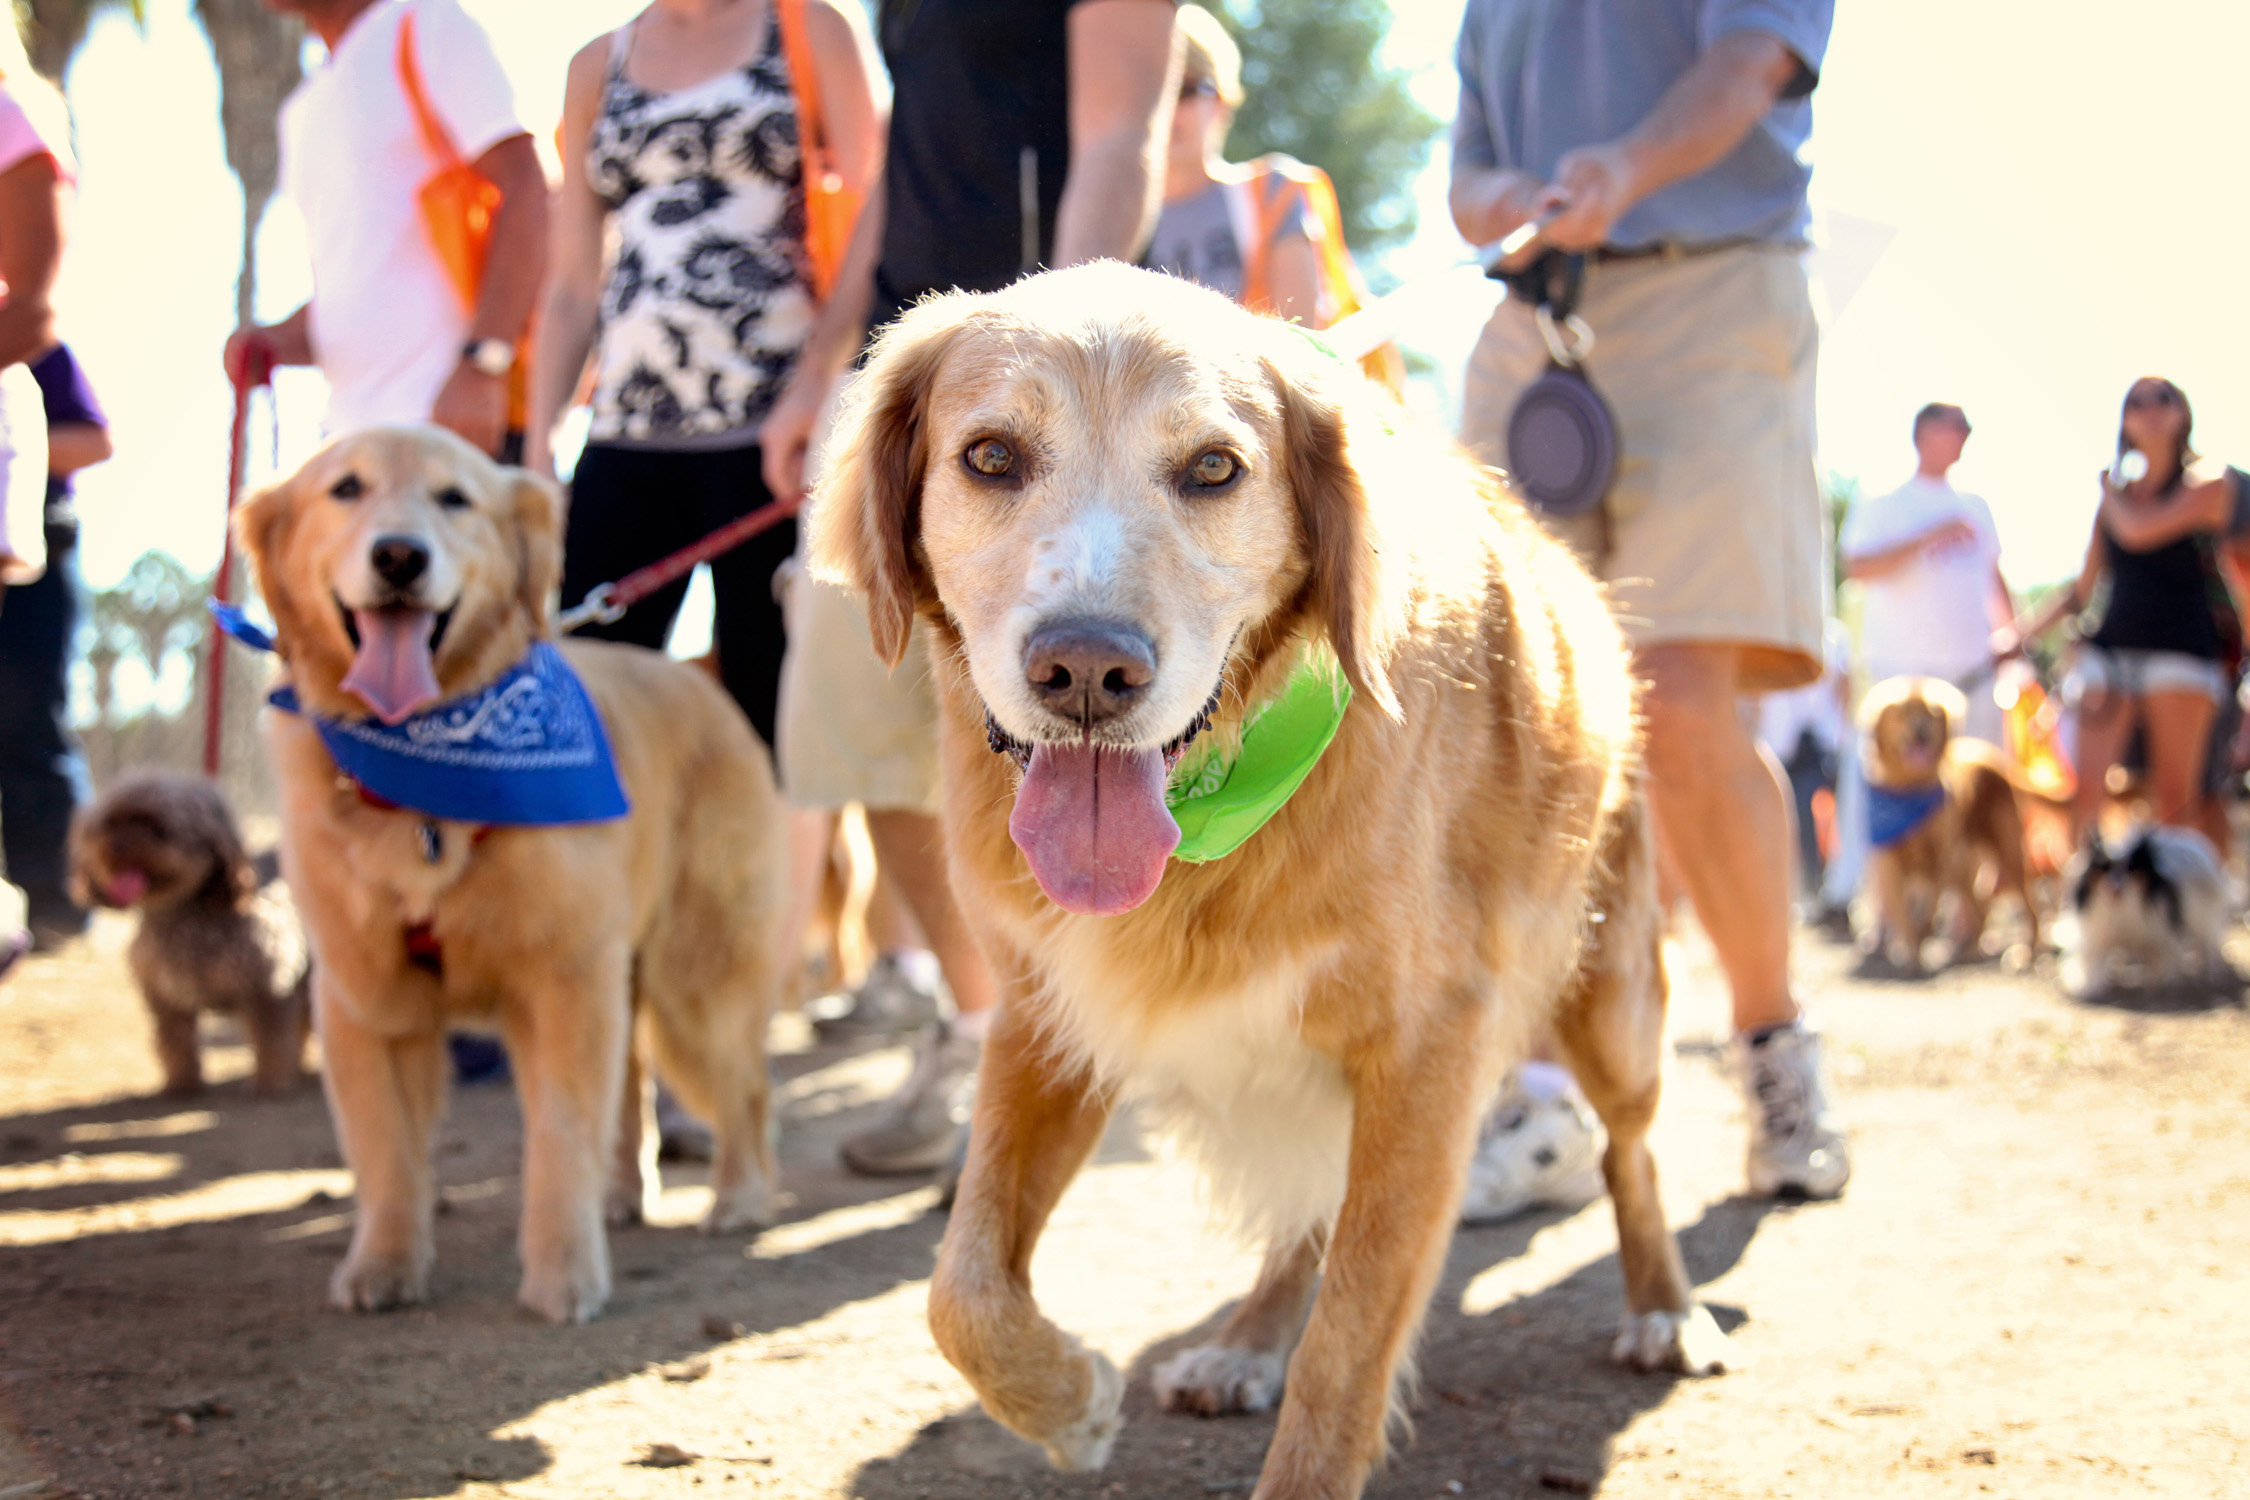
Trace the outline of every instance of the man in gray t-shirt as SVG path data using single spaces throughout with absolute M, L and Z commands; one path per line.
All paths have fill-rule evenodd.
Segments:
M 1848 1139 L 1826 1099 L 1817 1035 L 1804 1026 L 1788 980 L 1790 813 L 1777 773 L 1736 713 L 1741 696 L 1800 685 L 1820 676 L 1825 595 L 1823 518 L 1812 456 L 1814 325 L 1800 253 L 1808 224 L 1805 142 L 1834 7 L 1826 0 L 1468 0 L 1457 53 L 1461 84 L 1450 201 L 1457 227 L 1474 243 L 1494 242 L 1533 218 L 1550 219 L 1525 261 L 1549 249 L 1585 255 L 1581 313 L 1596 339 L 1582 366 L 1615 413 L 1620 461 L 1608 497 L 1591 513 L 1547 522 L 1609 586 L 1645 688 L 1650 799 L 1668 867 L 1693 901 L 1728 978 L 1752 1125 L 1748 1167 L 1752 1190 L 1834 1197 L 1849 1177 Z M 1480 1219 L 1597 1190 L 1591 1127 L 1574 1091 L 1534 1064 L 1481 1146 L 1464 1215 Z M 1508 414 L 1551 358 L 1530 306 L 1512 294 L 1484 329 L 1465 380 L 1462 439 L 1490 462 L 1504 463 Z

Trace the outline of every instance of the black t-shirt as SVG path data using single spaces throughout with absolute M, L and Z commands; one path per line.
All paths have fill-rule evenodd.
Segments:
M 894 92 L 886 162 L 884 239 L 871 324 L 877 328 L 923 293 L 950 288 L 994 291 L 1049 258 L 1069 157 L 1066 16 L 1075 0 L 882 0 L 879 35 Z

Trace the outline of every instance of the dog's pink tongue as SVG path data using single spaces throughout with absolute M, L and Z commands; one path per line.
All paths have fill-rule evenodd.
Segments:
M 1065 910 L 1087 915 L 1113 915 L 1134 909 L 1153 893 L 1182 834 L 1163 800 L 1167 771 L 1161 750 L 1121 751 L 1084 745 L 1039 744 L 1017 793 L 1008 828 L 1047 897 Z
M 114 873 L 105 885 L 103 894 L 113 906 L 121 909 L 133 907 L 148 893 L 149 881 L 145 873 L 137 869 L 125 868 Z
M 340 688 L 358 696 L 387 724 L 396 724 L 441 697 L 429 643 L 435 616 L 423 609 L 353 610 L 361 645 Z

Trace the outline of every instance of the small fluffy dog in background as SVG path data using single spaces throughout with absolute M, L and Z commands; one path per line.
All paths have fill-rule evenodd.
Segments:
M 1981 943 L 1991 903 L 2001 893 L 2013 894 L 2022 902 L 2028 924 L 2030 952 L 2037 953 L 2039 921 L 2027 879 L 2024 820 L 2006 758 L 1997 747 L 1952 732 L 1966 718 L 1967 704 L 1960 691 L 1937 678 L 1892 678 L 1870 689 L 1859 712 L 1872 835 L 1871 867 L 1879 921 L 1873 947 L 1901 969 L 1918 970 L 1922 945 L 1933 929 L 1941 899 L 1950 892 L 1955 900 L 1952 931 L 1956 955 L 1974 954 Z
M 2234 977 L 2221 949 L 2232 911 L 2222 863 L 2209 841 L 2193 830 L 2146 824 L 2135 826 L 2120 843 L 2108 844 L 2096 832 L 2072 869 L 2070 887 L 2078 925 L 2077 943 L 2065 966 L 2065 985 L 2073 995 L 2084 996 L 2110 988 L 2128 968 L 2145 984 L 2168 985 L 2186 973 L 2215 982 Z
M 307 947 L 284 886 L 263 882 L 218 788 L 200 779 L 150 773 L 121 781 L 79 814 L 71 836 L 72 878 L 79 902 L 139 911 L 141 925 L 128 950 L 129 963 L 152 1017 L 167 1094 L 191 1093 L 203 1086 L 197 1022 L 205 1010 L 231 1014 L 245 1027 L 254 1055 L 253 1089 L 260 1094 L 281 1093 L 301 1077 L 309 1013 Z

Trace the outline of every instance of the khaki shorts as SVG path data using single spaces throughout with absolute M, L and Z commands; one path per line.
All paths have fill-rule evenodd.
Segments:
M 927 658 L 926 632 L 918 622 L 897 670 L 886 669 L 875 653 L 863 602 L 847 589 L 812 578 L 801 553 L 784 571 L 784 606 L 788 645 L 782 668 L 777 713 L 778 764 L 782 786 L 791 803 L 807 809 L 837 809 L 856 801 L 874 810 L 905 810 L 935 814 L 939 811 L 938 707 Z M 808 483 L 824 469 L 827 441 L 844 381 L 838 384 L 819 425 L 809 464 Z M 810 536 L 810 524 L 800 524 L 800 538 Z
M 1743 691 L 1762 692 L 1804 685 L 1822 675 L 1822 627 L 1827 608 L 1825 517 L 1814 468 L 1814 384 L 1817 332 L 1800 252 L 1776 245 L 1590 265 L 1580 311 L 1597 335 L 1585 371 L 1617 415 L 1621 456 L 1615 482 L 1604 506 L 1581 517 L 1549 520 L 1549 525 L 1608 586 L 1622 626 L 1633 646 L 1724 641 L 1745 646 Z M 1510 297 L 1495 311 L 1472 355 L 1465 379 L 1461 438 L 1485 462 L 1504 468 L 1506 423 L 1518 395 L 1546 369 L 1550 357 L 1528 306 Z

